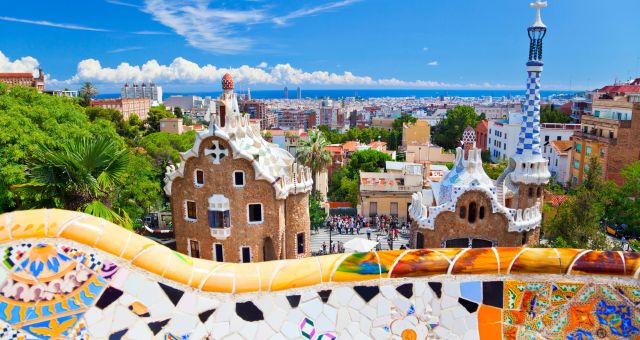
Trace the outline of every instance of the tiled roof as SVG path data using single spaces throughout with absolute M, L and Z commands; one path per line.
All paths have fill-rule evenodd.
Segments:
M 568 151 L 572 149 L 573 145 L 573 141 L 567 140 L 563 140 L 557 141 L 559 140 L 555 140 L 550 142 L 551 145 L 555 150 L 557 154 L 562 155 L 567 154 Z
M 33 74 L 31 73 L 0 73 L 0 78 L 33 78 Z

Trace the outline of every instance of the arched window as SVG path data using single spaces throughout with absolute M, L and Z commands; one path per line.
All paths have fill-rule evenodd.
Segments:
M 529 198 L 533 197 L 533 189 L 531 186 L 528 190 L 528 196 Z
M 542 193 L 542 191 L 541 187 L 538 187 L 537 190 L 537 196 L 538 198 L 541 197 Z
M 469 206 L 468 222 L 471 223 L 475 223 L 476 219 L 477 208 L 477 204 L 475 202 L 471 202 Z
M 485 215 L 485 207 L 483 206 L 481 206 L 479 210 L 479 219 L 482 220 L 484 219 Z
M 459 214 L 460 218 L 464 219 L 465 217 L 466 219 L 466 208 L 465 206 L 461 206 L 460 209 Z

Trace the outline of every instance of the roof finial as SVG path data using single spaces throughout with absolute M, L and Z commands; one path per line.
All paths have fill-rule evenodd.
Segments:
M 536 14 L 535 21 L 532 27 L 546 27 L 541 18 L 541 9 L 547 7 L 547 1 L 537 0 L 536 1 L 536 2 L 530 4 L 531 7 L 536 9 Z

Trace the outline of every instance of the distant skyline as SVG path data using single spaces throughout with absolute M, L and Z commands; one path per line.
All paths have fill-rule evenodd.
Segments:
M 48 76 L 47 88 L 74 88 L 83 81 L 95 82 L 101 92 L 115 92 L 125 82 L 155 81 L 169 92 L 208 91 L 218 89 L 220 76 L 229 71 L 240 85 L 257 90 L 301 87 L 305 89 L 375 89 L 379 88 L 428 89 L 523 89 L 526 77 L 524 68 L 528 46 L 526 27 L 532 23 L 534 13 L 527 0 L 496 0 L 488 2 L 461 0 L 436 1 L 410 0 L 400 2 L 379 0 L 299 1 L 116 0 L 46 2 L 37 0 L 4 3 L 0 23 L 0 72 L 32 71 L 40 65 Z M 619 0 L 614 6 L 597 0 L 550 0 L 542 16 L 549 29 L 544 48 L 545 69 L 542 88 L 580 91 L 640 76 L 640 46 L 632 42 L 640 33 L 640 25 L 635 24 L 640 8 L 638 0 Z

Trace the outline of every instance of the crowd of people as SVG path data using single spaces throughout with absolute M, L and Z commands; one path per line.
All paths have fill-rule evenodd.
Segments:
M 357 235 L 366 234 L 368 241 L 374 238 L 377 243 L 376 250 L 382 250 L 382 242 L 386 241 L 390 249 L 394 250 L 394 241 L 399 239 L 400 233 L 409 233 L 409 224 L 405 221 L 400 222 L 397 217 L 383 215 L 379 216 L 378 215 L 368 218 L 358 215 L 354 216 L 328 216 L 325 221 L 325 226 L 331 233 L 335 233 L 343 235 Z M 344 244 L 338 241 L 328 245 L 323 241 L 322 248 L 322 253 L 326 254 L 331 253 L 341 253 L 345 251 Z M 399 249 L 408 249 L 408 245 L 402 244 Z

